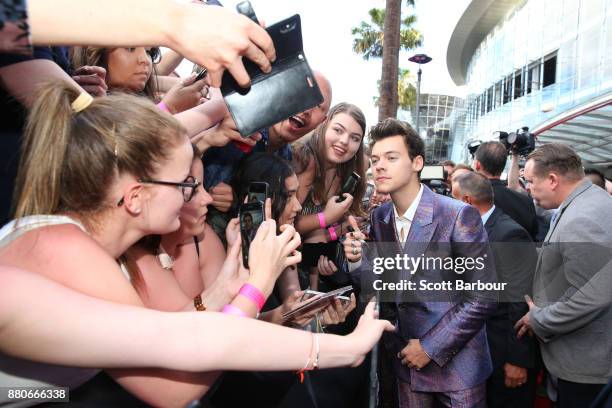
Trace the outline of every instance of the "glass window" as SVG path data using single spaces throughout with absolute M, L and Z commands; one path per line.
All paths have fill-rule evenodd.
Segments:
M 493 104 L 493 92 L 494 88 L 492 85 L 487 91 L 487 110 L 485 111 L 489 112 L 492 110 Z
M 514 80 L 514 98 L 512 99 L 516 99 L 522 97 L 524 93 L 523 88 L 524 90 L 523 81 L 523 76 L 522 69 L 518 69 L 520 70 L 515 71 Z
M 502 96 L 502 89 L 503 81 L 499 81 L 495 86 L 495 98 L 494 109 L 495 109 L 501 106 Z
M 539 83 L 540 79 L 540 67 L 541 65 L 539 60 L 537 62 L 530 64 L 528 69 L 527 88 L 527 94 L 529 94 L 533 91 L 536 91 L 540 89 Z
M 504 80 L 503 105 L 509 102 L 512 98 L 512 74 L 509 74 Z
M 547 56 L 543 64 L 543 82 L 542 86 L 543 88 L 553 84 L 556 82 L 556 73 L 557 57 L 556 52 L 551 56 Z

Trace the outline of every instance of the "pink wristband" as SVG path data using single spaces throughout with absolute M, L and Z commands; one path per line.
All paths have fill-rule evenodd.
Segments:
M 258 313 L 262 309 L 266 301 L 266 299 L 262 292 L 257 288 L 251 284 L 246 283 L 240 288 L 239 294 L 245 297 L 254 302 L 257 307 Z
M 163 102 L 159 102 L 157 105 L 158 108 L 166 112 L 170 113 L 170 111 L 166 104 Z
M 316 215 L 318 215 L 319 224 L 321 229 L 325 229 L 327 225 L 326 222 L 325 217 L 323 212 L 320 212 Z
M 332 241 L 336 241 L 338 238 L 337 234 L 336 233 L 335 228 L 336 227 L 332 226 L 328 228 L 328 233 L 329 231 L 330 238 Z
M 237 307 L 230 304 L 226 304 L 222 310 L 222 313 L 238 316 L 243 317 L 247 317 L 247 314 Z

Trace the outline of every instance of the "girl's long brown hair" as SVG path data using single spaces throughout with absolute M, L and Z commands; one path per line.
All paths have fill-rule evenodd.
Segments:
M 107 70 L 107 82 L 111 75 L 108 68 L 108 54 L 111 49 L 107 48 L 90 46 L 84 47 L 72 47 L 71 52 L 72 66 L 77 69 L 83 66 L 101 66 Z M 158 95 L 159 86 L 157 80 L 156 64 L 153 62 L 151 76 L 147 81 L 143 90 L 142 94 L 147 97 L 155 103 L 159 102 L 159 93 Z M 130 92 L 130 90 L 120 89 L 117 91 Z
M 355 105 L 344 102 L 338 104 L 331 108 L 325 121 L 315 129 L 310 139 L 294 152 L 294 166 L 297 174 L 303 173 L 312 157 L 315 164 L 315 177 L 312 189 L 313 199 L 323 205 L 327 200 L 328 188 L 325 184 L 325 134 L 334 116 L 341 113 L 349 114 L 361 127 L 363 134 L 359 148 L 351 160 L 336 165 L 336 172 L 340 179 L 340 189 L 353 171 L 362 176 L 353 195 L 354 199 L 350 209 L 351 214 L 363 215 L 362 200 L 366 190 L 366 184 L 364 150 L 364 142 L 366 127 L 366 121 L 363 112 Z M 332 192 L 335 196 L 340 190 Z

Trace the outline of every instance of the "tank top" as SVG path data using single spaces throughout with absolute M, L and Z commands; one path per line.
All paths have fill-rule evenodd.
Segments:
M 0 353 L 0 387 L 50 387 L 55 386 L 68 387 L 72 390 L 88 381 L 101 371 L 100 369 L 79 368 L 54 365 L 34 362 L 16 358 Z M 83 225 L 70 217 L 59 215 L 37 215 L 22 218 L 17 221 L 13 220 L 0 230 L 0 248 L 7 246 L 16 239 L 27 232 L 40 228 L 53 225 L 72 224 L 87 232 Z M 40 401 L 30 400 L 7 400 L 7 393 L 0 393 L 0 406 L 13 408 L 33 406 L 40 403 Z M 44 305 L 35 305 L 32 307 L 44 307 Z

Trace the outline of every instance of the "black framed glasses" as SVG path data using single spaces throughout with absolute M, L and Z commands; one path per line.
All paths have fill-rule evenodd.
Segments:
M 199 180 L 192 176 L 188 176 L 183 182 L 175 182 L 158 180 L 148 179 L 142 179 L 138 180 L 139 183 L 148 184 L 165 185 L 178 187 L 183 195 L 184 202 L 188 202 L 195 196 L 198 187 L 202 184 Z M 120 198 L 122 199 L 117 203 L 117 206 L 121 206 L 124 202 L 124 198 Z

